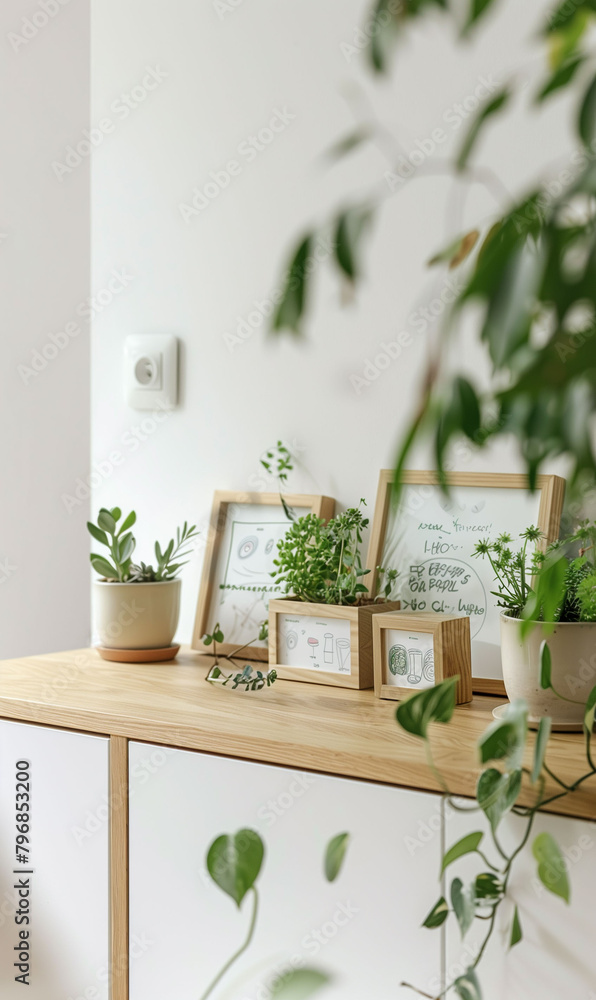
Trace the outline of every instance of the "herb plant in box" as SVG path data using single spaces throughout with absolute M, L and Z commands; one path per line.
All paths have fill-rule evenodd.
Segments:
M 596 524 L 585 521 L 572 535 L 549 546 L 545 553 L 535 547 L 542 537 L 538 529 L 530 528 L 521 534 L 522 544 L 520 550 L 513 551 L 511 536 L 503 535 L 492 542 L 483 540 L 476 546 L 476 554 L 490 560 L 495 575 L 496 587 L 494 593 L 501 608 L 501 649 L 503 673 L 507 694 L 511 701 L 521 698 L 528 704 L 531 723 L 549 715 L 558 728 L 582 729 L 587 696 L 596 683 L 596 565 L 595 558 Z
M 173 656 L 171 644 L 179 621 L 181 580 L 177 577 L 191 550 L 189 544 L 197 535 L 195 527 L 184 524 L 164 548 L 155 542 L 156 566 L 133 562 L 136 541 L 131 530 L 136 521 L 136 512 L 132 512 L 122 520 L 122 511 L 116 507 L 109 510 L 104 507 L 100 510 L 96 524 L 88 522 L 88 529 L 93 538 L 108 550 L 105 555 L 90 554 L 91 565 L 101 577 L 94 586 L 95 628 L 100 644 L 100 652 L 108 658 L 115 659 L 108 651 L 163 651 L 163 659 Z M 143 653 L 137 657 L 123 654 L 123 659 L 143 659 Z M 155 654 L 150 659 L 160 659 Z
M 397 574 L 394 570 L 381 571 L 380 576 L 387 582 L 378 597 L 371 596 L 364 581 L 369 569 L 363 568 L 361 554 L 363 530 L 369 525 L 360 508 L 351 508 L 327 522 L 312 514 L 296 519 L 279 543 L 274 578 L 290 596 L 269 602 L 269 661 L 276 669 L 280 677 L 355 688 L 373 687 L 372 620 L 374 614 L 400 609 L 399 602 L 389 600 Z

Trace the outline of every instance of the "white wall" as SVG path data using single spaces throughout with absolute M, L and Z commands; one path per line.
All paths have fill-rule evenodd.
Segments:
M 113 267 L 127 267 L 132 282 L 96 322 L 93 332 L 93 458 L 103 465 L 92 503 L 138 508 L 140 546 L 148 553 L 153 537 L 165 538 L 185 517 L 205 521 L 213 489 L 261 485 L 258 457 L 278 436 L 299 447 L 303 467 L 291 486 L 328 493 L 347 506 L 367 496 L 371 509 L 379 470 L 391 463 L 400 431 L 411 410 L 430 339 L 419 309 L 445 290 L 444 277 L 429 279 L 424 261 L 457 228 L 483 220 L 494 210 L 493 196 L 476 187 L 460 221 L 445 211 L 449 183 L 443 176 L 401 184 L 373 233 L 368 260 L 369 279 L 351 309 L 339 308 L 337 282 L 320 268 L 316 305 L 306 344 L 266 342 L 264 322 L 238 346 L 225 339 L 277 286 L 282 258 L 298 232 L 353 190 L 381 183 L 389 164 L 379 149 L 362 150 L 331 171 L 320 155 L 352 126 L 353 117 L 347 97 L 358 104 L 367 93 L 410 153 L 442 127 L 445 138 L 426 162 L 432 166 L 461 140 L 463 120 L 454 106 L 473 95 L 483 77 L 501 82 L 521 63 L 521 79 L 536 81 L 542 67 L 533 34 L 550 5 L 546 0 L 503 0 L 491 27 L 471 46 L 455 47 L 453 30 L 438 22 L 415 31 L 395 62 L 393 79 L 374 88 L 358 57 L 349 58 L 341 44 L 353 44 L 368 6 L 363 0 L 241 0 L 217 5 L 209 0 L 96 0 L 93 6 L 92 122 L 108 116 L 116 125 L 95 153 L 93 175 L 93 288 L 101 288 Z M 175 332 L 183 342 L 181 407 L 164 423 L 136 439 L 129 434 L 144 418 L 124 404 L 120 385 L 123 338 L 130 332 Z M 524 93 L 515 117 L 495 126 L 480 151 L 508 192 L 517 193 L 554 159 L 554 174 L 567 163 L 571 146 L 559 100 L 543 115 L 527 114 L 534 83 Z M 179 208 L 233 157 L 243 168 L 200 215 L 185 224 Z M 404 330 L 412 341 L 397 360 L 358 394 L 350 377 L 363 375 L 366 363 Z M 118 95 L 141 83 L 147 67 L 160 68 L 165 78 L 125 119 L 109 109 Z M 277 108 L 296 116 L 251 163 L 238 149 L 247 137 L 265 127 Z M 515 450 L 502 446 L 490 456 L 459 455 L 456 467 L 512 470 Z M 189 640 L 198 584 L 201 552 L 187 571 L 180 639 Z M 109 456 L 119 452 L 122 464 L 111 470 Z
M 84 0 L 60 1 L 4 0 L 0 6 L 2 155 L 0 159 L 0 294 L 2 305 L 0 390 L 0 658 L 84 645 L 89 634 L 88 579 L 87 502 L 77 503 L 70 513 L 62 498 L 89 469 L 89 328 L 76 310 L 89 296 L 89 180 L 88 161 L 60 181 L 52 165 L 87 124 L 89 109 L 89 4 Z

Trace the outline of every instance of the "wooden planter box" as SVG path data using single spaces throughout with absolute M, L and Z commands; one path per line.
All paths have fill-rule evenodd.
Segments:
M 374 683 L 373 660 L 373 619 L 376 615 L 398 610 L 400 602 L 373 603 L 355 607 L 302 602 L 290 597 L 271 600 L 269 606 L 269 665 L 275 667 L 280 678 L 360 689 L 372 688 Z
M 400 701 L 422 690 L 430 688 L 451 677 L 459 676 L 456 692 L 456 703 L 460 704 L 472 701 L 470 618 L 430 612 L 415 613 L 401 612 L 377 617 L 373 624 L 374 684 L 376 697 Z

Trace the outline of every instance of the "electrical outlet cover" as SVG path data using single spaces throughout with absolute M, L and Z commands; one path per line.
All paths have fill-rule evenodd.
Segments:
M 173 409 L 178 403 L 178 341 L 174 335 L 154 334 L 146 335 L 129 335 L 125 342 L 124 375 L 125 398 L 131 408 L 139 410 L 154 410 L 158 408 Z

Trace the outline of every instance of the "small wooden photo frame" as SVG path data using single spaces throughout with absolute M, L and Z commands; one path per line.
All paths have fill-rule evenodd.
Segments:
M 505 695 L 500 652 L 500 609 L 492 592 L 496 587 L 489 561 L 474 556 L 475 543 L 486 538 L 493 540 L 503 533 L 511 534 L 514 547 L 521 546 L 519 533 L 533 524 L 544 533 L 543 548 L 558 538 L 566 480 L 554 475 L 538 475 L 535 493 L 530 493 L 526 475 L 500 473 L 452 472 L 446 474 L 451 493 L 447 498 L 434 471 L 402 471 L 400 500 L 397 508 L 392 502 L 394 475 L 393 470 L 382 470 L 380 477 L 367 561 L 371 593 L 375 590 L 379 566 L 397 569 L 399 573 L 397 594 L 403 610 L 413 613 L 430 612 L 455 616 L 469 615 L 471 622 L 473 689 L 475 693 Z
M 387 612 L 400 609 L 399 602 L 372 603 L 354 607 L 302 602 L 290 597 L 271 600 L 269 606 L 269 665 L 276 668 L 279 678 L 356 689 L 373 688 L 373 621 Z
M 430 688 L 451 677 L 459 676 L 456 692 L 456 704 L 471 702 L 472 696 L 470 618 L 429 613 L 409 614 L 405 611 L 376 616 L 373 621 L 374 677 L 375 696 L 383 699 L 401 700 L 421 690 Z
M 281 590 L 272 580 L 273 561 L 277 556 L 277 543 L 291 526 L 279 493 L 251 493 L 231 491 L 216 491 L 213 499 L 191 648 L 202 653 L 213 653 L 213 647 L 203 645 L 203 635 L 211 632 L 218 621 L 226 641 L 218 646 L 218 652 L 225 655 L 239 654 L 243 659 L 268 661 L 267 641 L 256 641 L 260 623 L 268 618 L 269 599 Z M 284 494 L 285 503 L 298 517 L 312 513 L 326 521 L 334 516 L 335 500 L 325 496 L 292 494 Z

